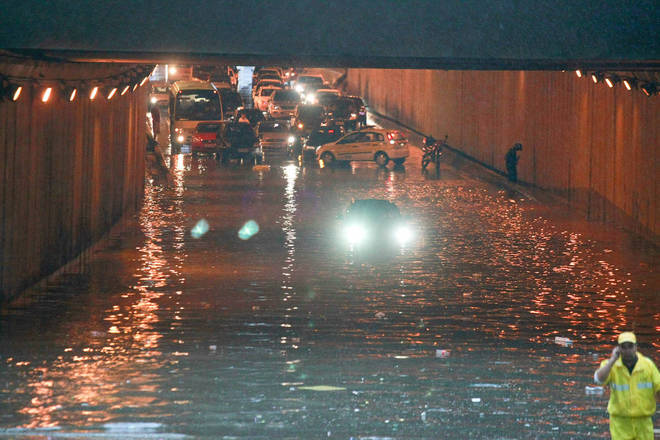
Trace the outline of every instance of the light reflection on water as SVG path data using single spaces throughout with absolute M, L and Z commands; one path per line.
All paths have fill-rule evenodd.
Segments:
M 599 360 L 608 354 L 613 334 L 634 327 L 642 343 L 639 350 L 659 360 L 660 309 L 653 273 L 655 258 L 631 253 L 616 237 L 591 239 L 588 225 L 563 218 L 531 202 L 444 171 L 440 180 L 422 180 L 418 169 L 386 170 L 360 165 L 343 168 L 302 168 L 288 164 L 260 174 L 240 166 L 218 167 L 215 161 L 175 156 L 173 188 L 147 187 L 137 233 L 128 231 L 94 263 L 87 290 L 34 305 L 29 311 L 10 310 L 1 317 L 0 402 L 4 409 L 0 429 L 59 427 L 66 431 L 86 429 L 108 433 L 108 426 L 129 422 L 149 432 L 178 433 L 214 438 L 223 435 L 257 438 L 340 438 L 362 435 L 403 438 L 607 438 L 606 397 L 584 395 Z M 378 197 L 396 201 L 404 214 L 414 215 L 422 238 L 416 247 L 358 259 L 332 237 L 332 220 L 353 198 Z M 261 231 L 245 242 L 236 237 L 241 224 L 254 217 Z M 197 240 L 189 232 L 204 217 L 210 229 Z M 553 343 L 556 335 L 572 339 L 571 347 Z M 302 390 L 301 386 L 337 387 L 335 391 Z M 450 350 L 448 357 L 436 357 L 437 349 Z

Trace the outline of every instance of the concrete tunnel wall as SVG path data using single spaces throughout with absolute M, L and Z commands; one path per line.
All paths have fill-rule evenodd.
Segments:
M 579 78 L 572 72 L 530 71 L 458 71 L 367 69 L 348 69 L 347 88 L 350 92 L 363 96 L 371 109 L 439 139 L 449 134 L 449 144 L 487 166 L 505 171 L 504 155 L 514 142 L 521 142 L 523 146 L 518 167 L 518 177 L 522 182 L 532 184 L 561 196 L 573 207 L 583 212 L 587 219 L 613 223 L 639 233 L 657 244 L 660 231 L 660 202 L 658 198 L 658 147 L 660 136 L 660 96 L 648 97 L 637 90 L 628 91 L 620 85 L 612 89 L 601 83 L 595 84 L 588 78 Z
M 102 238 L 124 215 L 139 208 L 143 197 L 146 135 L 145 120 L 147 87 L 140 87 L 133 93 L 107 100 L 101 95 L 93 101 L 81 96 L 71 103 L 54 96 L 48 104 L 40 101 L 41 87 L 35 83 L 26 87 L 18 102 L 0 101 L 0 248 L 0 301 L 9 299 L 78 257 L 85 257 L 87 249 Z M 102 77 L 116 73 L 117 68 L 97 68 L 73 67 L 67 70 L 59 67 L 60 75 L 75 70 Z M 34 71 L 48 74 L 50 68 L 19 66 L 19 75 L 29 75 Z

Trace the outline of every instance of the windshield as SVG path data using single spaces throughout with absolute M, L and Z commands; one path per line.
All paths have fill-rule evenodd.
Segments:
M 273 100 L 276 101 L 300 101 L 300 96 L 297 91 L 291 90 L 278 90 L 273 96 Z
M 188 90 L 177 94 L 175 108 L 175 120 L 222 120 L 220 101 L 217 92 L 213 90 Z

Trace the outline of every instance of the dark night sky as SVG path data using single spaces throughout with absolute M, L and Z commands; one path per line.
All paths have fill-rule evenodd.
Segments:
M 612 1 L 568 0 L 513 0 L 349 1 L 255 1 L 192 1 L 145 0 L 141 1 L 4 0 L 0 21 L 0 47 L 7 49 L 70 49 L 77 50 L 252 55 L 370 56 L 473 59 L 563 59 L 660 60 L 657 0 Z

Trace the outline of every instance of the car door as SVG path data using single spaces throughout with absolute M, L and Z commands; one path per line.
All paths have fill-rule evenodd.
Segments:
M 373 160 L 374 155 L 377 150 L 379 146 L 378 140 L 378 133 L 370 132 L 362 132 L 361 135 L 362 135 L 354 150 L 354 156 L 353 160 L 357 160 L 366 161 Z
M 357 150 L 359 147 L 359 140 L 363 137 L 361 133 L 352 133 L 339 140 L 335 145 L 332 152 L 337 160 L 356 160 L 352 158 L 357 156 Z

